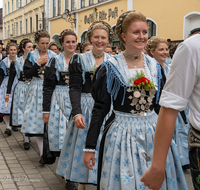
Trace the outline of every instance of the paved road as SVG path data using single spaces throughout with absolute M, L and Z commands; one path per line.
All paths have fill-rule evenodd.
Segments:
M 38 163 L 39 159 L 39 153 L 35 139 L 31 137 L 31 146 L 30 150 L 26 151 L 23 148 L 23 138 L 20 132 L 13 132 L 13 135 L 11 136 L 4 135 L 5 127 L 6 127 L 4 123 L 0 123 L 0 190 L 60 190 L 65 190 L 65 183 L 63 178 L 55 173 L 58 160 L 52 165 L 47 166 L 47 165 L 42 166 Z M 189 170 L 184 171 L 189 190 L 193 190 L 192 183 Z M 96 186 L 88 185 L 86 190 L 96 190 Z

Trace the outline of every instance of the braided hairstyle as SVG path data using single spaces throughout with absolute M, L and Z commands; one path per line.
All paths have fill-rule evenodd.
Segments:
M 38 41 L 39 43 L 40 38 L 45 37 L 50 39 L 50 36 L 46 30 L 42 29 L 40 30 L 39 30 L 34 34 L 34 38 L 35 42 Z
M 27 43 L 32 43 L 32 41 L 30 39 L 26 38 L 25 38 L 22 40 L 21 41 L 19 46 L 20 52 L 24 53 L 23 49 L 25 49 Z

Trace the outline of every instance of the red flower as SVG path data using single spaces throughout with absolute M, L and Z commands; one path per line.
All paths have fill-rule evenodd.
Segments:
M 142 79 L 142 81 L 148 84 L 151 82 L 145 77 L 140 78 Z
M 142 79 L 137 79 L 134 81 L 134 85 L 137 85 L 138 86 L 142 81 L 143 83 Z

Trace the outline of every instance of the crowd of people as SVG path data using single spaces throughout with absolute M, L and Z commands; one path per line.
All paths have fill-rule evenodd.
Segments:
M 26 38 L 21 41 L 19 46 L 14 42 L 7 43 L 5 55 L 2 50 L 4 43 L 0 43 L 0 114 L 6 125 L 5 134 L 9 136 L 15 131 L 20 130 L 24 138 L 24 149 L 29 150 L 32 136 L 36 139 L 40 154 L 39 164 L 52 164 L 55 160 L 51 162 L 43 154 L 48 151 L 54 157 L 59 157 L 56 173 L 65 179 L 67 190 L 76 190 L 77 188 L 74 183 L 79 183 L 78 190 L 86 190 L 86 184 L 97 185 L 97 190 L 123 190 L 128 189 L 145 190 L 150 189 L 173 190 L 188 190 L 183 170 L 190 168 L 188 144 L 187 136 L 190 127 L 188 116 L 189 105 L 184 95 L 189 98 L 189 91 L 177 82 L 173 82 L 173 77 L 179 77 L 189 86 L 189 78 L 184 80 L 182 75 L 175 73 L 177 66 L 181 71 L 186 69 L 179 64 L 175 53 L 177 46 L 170 48 L 171 40 L 156 36 L 148 38 L 148 30 L 146 17 L 142 13 L 135 11 L 130 11 L 120 14 L 116 24 L 116 33 L 123 47 L 123 51 L 109 45 L 113 40 L 114 33 L 110 25 L 103 21 L 93 22 L 88 29 L 88 40 L 80 43 L 80 52 L 77 52 L 77 37 L 74 31 L 66 29 L 61 32 L 59 39 L 62 49 L 54 42 L 50 42 L 50 35 L 44 30 L 37 31 L 34 36 L 37 47 L 35 48 L 30 40 Z M 168 139 L 164 137 L 162 126 L 165 122 L 173 126 L 169 132 L 165 129 Z M 160 162 L 163 169 L 159 174 L 155 169 Z M 183 97 L 180 101 L 174 93 L 173 89 Z M 166 111 L 167 107 L 176 110 L 174 114 Z M 159 131 L 157 132 L 155 125 L 159 125 Z M 196 171 L 192 170 L 192 175 L 197 175 Z M 165 152 L 162 157 L 162 151 L 161 146 Z M 198 190 L 198 184 L 193 186 Z M 44 144 L 48 140 L 48 147 Z M 192 71 L 187 76 L 193 75 Z M 169 117 L 163 116 L 164 112 Z

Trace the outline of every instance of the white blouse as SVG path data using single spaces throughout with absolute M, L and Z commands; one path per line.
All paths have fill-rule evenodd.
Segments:
M 160 105 L 167 108 L 170 108 L 181 111 L 185 109 L 189 101 L 189 119 L 193 127 L 200 131 L 200 45 L 199 47 L 200 41 L 200 34 L 197 34 L 189 38 L 179 45 L 177 49 L 173 58 L 169 74 L 160 99 Z

